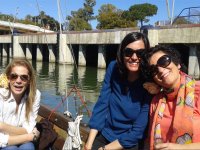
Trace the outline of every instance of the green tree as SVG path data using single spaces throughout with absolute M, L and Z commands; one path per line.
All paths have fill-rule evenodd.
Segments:
M 141 24 L 142 27 L 143 23 L 144 22 L 148 22 L 149 20 L 145 17 L 149 17 L 154 15 L 158 13 L 157 12 L 158 9 L 156 5 L 154 5 L 147 3 L 143 3 L 145 4 L 138 4 L 134 5 L 129 8 L 129 12 L 127 17 L 132 20 L 139 20 Z
M 15 18 L 11 15 L 3 14 L 0 13 L 0 20 L 5 21 L 13 21 L 14 19 Z
M 69 30 L 77 31 L 86 30 L 91 30 L 92 28 L 91 23 L 90 25 L 89 21 L 95 19 L 94 12 L 93 13 L 93 8 L 96 4 L 96 1 L 94 0 L 85 0 L 84 7 L 77 10 L 78 11 L 73 11 L 71 12 L 71 16 L 67 16 L 67 20 L 69 21 L 68 24 L 69 24 L 67 28 Z
M 57 31 L 59 29 L 59 25 L 58 21 L 57 21 L 52 17 L 48 15 L 45 15 L 47 14 L 43 11 L 42 10 L 38 16 L 32 16 L 32 22 L 41 27 L 44 27 L 54 31 Z
M 181 24 L 191 24 L 191 22 L 187 19 L 183 17 L 180 17 L 176 18 L 173 22 L 174 26 L 176 23 L 176 25 Z
M 87 22 L 91 20 L 95 19 L 95 16 L 92 15 L 94 15 L 94 11 L 93 8 L 96 4 L 96 0 L 85 0 L 83 11 L 84 11 L 84 20 L 88 21 Z
M 70 19 L 69 24 L 67 29 L 71 31 L 78 31 L 87 30 L 91 30 L 92 28 L 90 24 L 83 19 L 78 17 L 74 17 Z
M 97 25 L 97 29 L 106 29 L 123 28 L 132 27 L 136 26 L 136 22 L 135 21 L 127 20 L 127 18 L 123 16 L 125 15 L 124 11 L 121 10 L 116 8 L 114 5 L 110 4 L 103 4 L 98 11 L 99 12 L 97 18 L 97 19 L 99 23 Z

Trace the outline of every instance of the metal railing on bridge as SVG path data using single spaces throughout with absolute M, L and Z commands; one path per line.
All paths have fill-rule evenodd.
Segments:
M 172 25 L 177 24 L 200 24 L 200 6 L 198 7 L 192 7 L 184 8 L 177 17 L 173 20 Z

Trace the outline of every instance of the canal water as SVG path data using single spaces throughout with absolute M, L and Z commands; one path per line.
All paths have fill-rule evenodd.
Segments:
M 64 65 L 52 63 L 44 62 L 39 62 L 31 61 L 32 64 L 37 74 L 37 87 L 41 93 L 41 103 L 46 105 L 53 109 L 57 107 L 63 100 L 65 102 L 57 110 L 62 113 L 65 111 L 71 112 L 73 118 L 80 114 L 83 114 L 83 123 L 88 123 L 89 119 L 87 109 L 92 111 L 94 105 L 99 95 L 102 85 L 105 73 L 105 69 L 100 69 L 93 67 L 82 67 L 78 66 L 78 68 L 73 65 Z M 3 57 L 0 62 L 0 72 L 2 73 L 7 65 L 11 60 Z M 79 90 L 75 93 L 74 87 L 75 87 Z M 85 106 L 81 100 L 84 100 L 86 105 Z M 68 97 L 68 93 L 73 90 Z M 77 93 L 80 92 L 81 96 Z

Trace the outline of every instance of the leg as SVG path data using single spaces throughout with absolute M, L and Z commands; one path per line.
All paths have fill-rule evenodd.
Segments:
M 0 149 L 2 150 L 17 150 L 19 148 L 16 146 L 8 146 L 6 147 Z
M 98 150 L 98 148 L 99 148 L 109 143 L 111 143 L 105 138 L 104 138 L 102 134 L 98 134 L 96 137 L 92 146 L 92 150 Z
M 23 144 L 19 145 L 18 149 L 21 150 L 35 150 L 34 144 L 31 142 L 30 142 Z

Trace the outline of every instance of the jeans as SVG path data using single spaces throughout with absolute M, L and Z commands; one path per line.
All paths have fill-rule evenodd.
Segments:
M 0 150 L 35 150 L 34 144 L 31 142 L 29 142 L 24 144 L 18 145 L 9 146 L 2 148 L 0 148 Z

